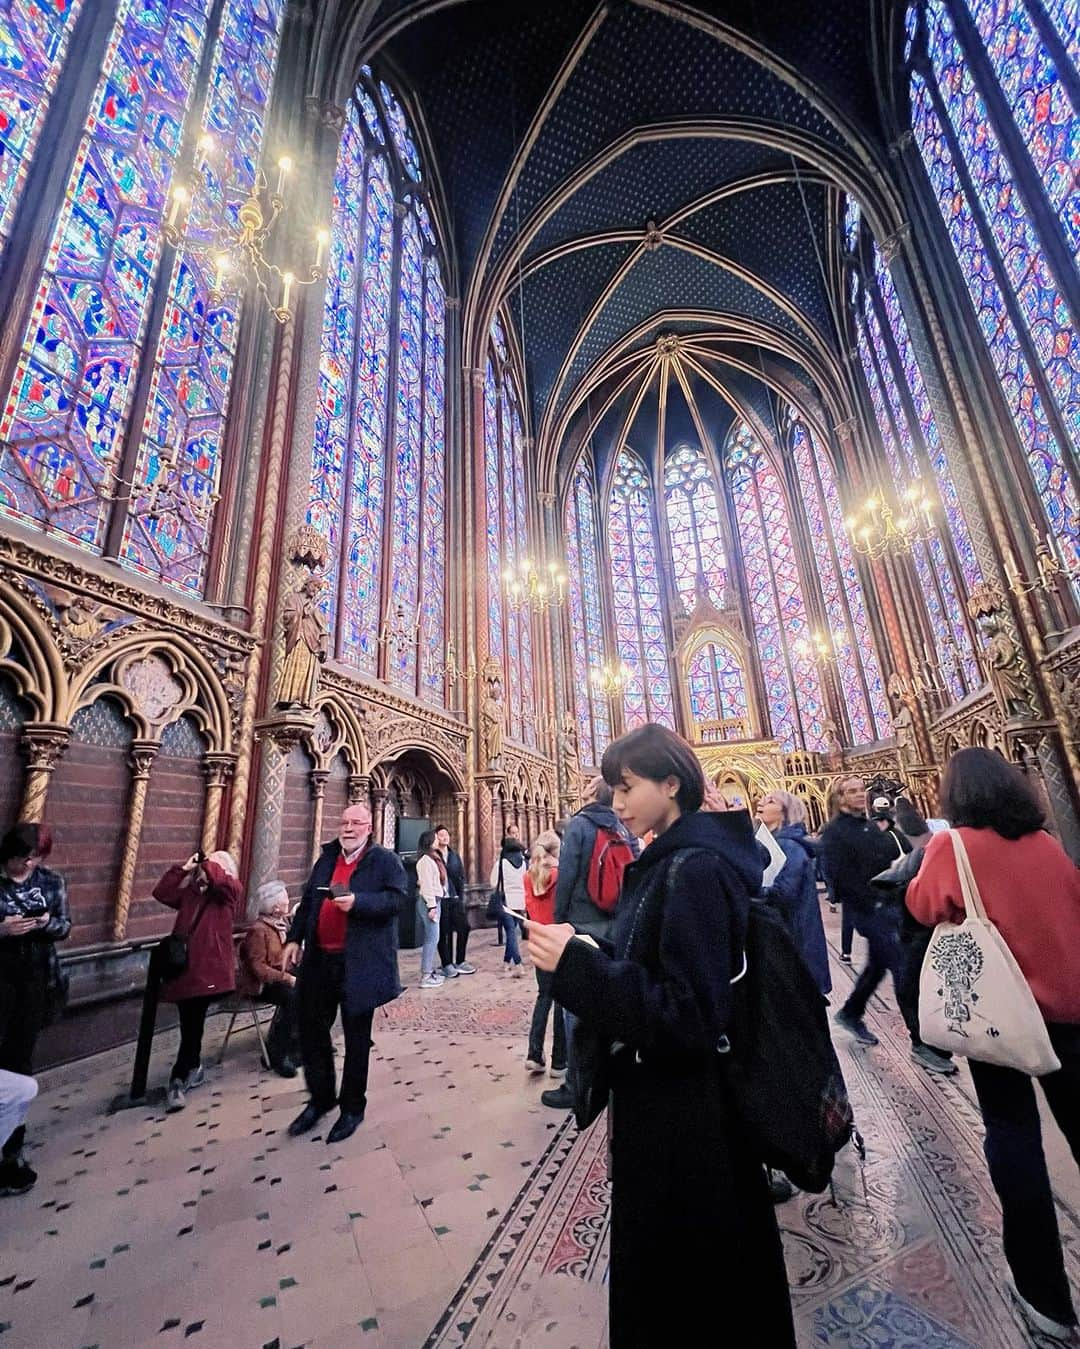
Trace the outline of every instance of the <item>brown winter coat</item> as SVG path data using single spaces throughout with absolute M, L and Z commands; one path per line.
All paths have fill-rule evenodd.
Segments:
M 275 983 L 287 984 L 290 980 L 282 968 L 284 942 L 276 929 L 260 919 L 246 933 L 240 947 L 237 983 L 237 991 L 246 996 L 257 997 L 265 985 Z
M 164 984 L 160 995 L 164 1001 L 178 1002 L 194 997 L 223 995 L 233 991 L 235 984 L 235 965 L 232 934 L 234 922 L 241 910 L 243 894 L 239 881 L 212 861 L 201 864 L 208 883 L 204 893 L 191 880 L 192 873 L 185 872 L 181 866 L 173 866 L 162 877 L 153 891 L 154 899 L 177 911 L 173 934 L 188 936 L 188 965 L 183 973 Z M 200 907 L 205 900 L 205 909 L 195 925 Z

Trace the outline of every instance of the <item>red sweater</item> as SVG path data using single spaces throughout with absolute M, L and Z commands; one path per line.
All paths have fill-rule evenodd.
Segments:
M 558 868 L 553 868 L 550 875 L 548 888 L 539 896 L 534 893 L 531 876 L 527 868 L 524 879 L 527 917 L 538 924 L 549 925 L 555 923 L 556 888 L 558 876 Z
M 991 829 L 959 828 L 987 914 L 1001 933 L 1021 969 L 1047 1022 L 1080 1025 L 1080 872 L 1053 837 L 1039 830 L 1014 841 L 1005 839 Z M 923 924 L 931 927 L 942 921 L 960 921 L 965 913 L 951 840 L 943 833 L 932 838 L 917 875 L 907 888 L 906 903 L 911 913 Z
M 348 913 L 342 912 L 334 902 L 330 895 L 323 897 L 318 917 L 316 936 L 319 948 L 327 952 L 343 952 L 346 944 Z M 351 862 L 347 862 L 343 853 L 339 855 L 330 882 L 331 886 L 349 887 L 353 873 L 367 845 Z

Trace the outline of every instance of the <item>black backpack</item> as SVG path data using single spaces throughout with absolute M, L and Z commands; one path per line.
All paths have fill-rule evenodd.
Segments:
M 763 1164 L 784 1172 L 798 1188 L 820 1194 L 829 1184 L 836 1154 L 852 1139 L 861 1148 L 842 1072 L 830 1038 L 825 1001 L 782 922 L 764 903 L 751 903 L 746 939 L 744 968 L 732 983 L 732 1018 L 725 1062 L 728 1085 L 751 1142 Z

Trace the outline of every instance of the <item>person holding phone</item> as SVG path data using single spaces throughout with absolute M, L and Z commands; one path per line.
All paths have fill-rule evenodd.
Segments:
M 337 837 L 322 848 L 292 921 L 282 962 L 289 972 L 299 964 L 297 988 L 301 1054 L 310 1101 L 287 1129 L 293 1138 L 308 1132 L 339 1102 L 340 1116 L 326 1135 L 328 1145 L 349 1138 L 364 1120 L 374 1010 L 400 995 L 396 923 L 401 900 L 409 892 L 405 870 L 397 853 L 372 842 L 372 811 L 366 803 L 352 803 L 341 814 Z M 334 1052 L 330 1031 L 340 1009 L 346 1049 L 339 1096 L 336 1090 Z
M 47 826 L 24 822 L 9 830 L 0 843 L 0 1070 L 31 1076 L 33 1053 L 40 1032 L 50 1017 L 50 990 L 60 975 L 55 944 L 66 939 L 72 929 L 64 877 L 44 865 L 53 841 Z M 0 1156 L 3 1163 L 20 1167 L 25 1130 L 21 1120 L 3 1141 Z
M 446 863 L 437 846 L 437 830 L 430 829 L 423 832 L 418 841 L 417 880 L 418 884 L 417 915 L 423 936 L 420 986 L 422 990 L 440 988 L 445 981 L 444 973 L 438 968 L 438 947 L 443 904 L 447 901 L 448 875 Z
M 516 834 L 508 831 L 502 842 L 500 854 L 491 873 L 490 885 L 501 897 L 497 920 L 501 933 L 505 937 L 504 968 L 512 977 L 522 977 L 523 973 L 518 937 L 520 923 L 525 914 L 525 857 L 524 846 Z
M 202 1085 L 205 1076 L 201 1061 L 201 1047 L 209 1005 L 235 989 L 235 962 L 232 934 L 243 908 L 243 893 L 232 856 L 224 850 L 205 855 L 200 849 L 184 863 L 167 869 L 151 893 L 159 902 L 177 912 L 172 934 L 186 938 L 188 955 L 186 968 L 162 986 L 161 999 L 176 1004 L 180 1023 L 180 1044 L 167 1087 L 166 1110 L 173 1113 L 186 1108 L 186 1092 Z

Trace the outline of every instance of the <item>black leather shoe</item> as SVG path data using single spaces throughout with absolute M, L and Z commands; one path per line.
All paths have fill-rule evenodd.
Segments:
M 273 1065 L 275 1072 L 280 1076 L 287 1079 L 295 1078 L 298 1074 L 298 1070 L 295 1064 L 290 1058 L 286 1057 Z
M 296 1137 L 310 1131 L 328 1111 L 320 1108 L 309 1102 L 288 1127 L 288 1136 Z
M 364 1119 L 364 1113 L 348 1113 L 343 1111 L 328 1133 L 326 1140 L 327 1144 L 334 1144 L 345 1140 L 352 1136 Z
M 573 1108 L 574 1101 L 572 1091 L 564 1084 L 559 1087 L 542 1092 L 540 1099 L 542 1104 L 548 1107 L 561 1110 L 569 1110 Z

